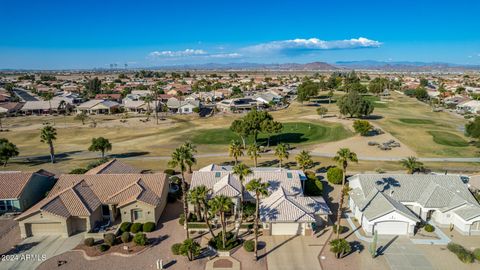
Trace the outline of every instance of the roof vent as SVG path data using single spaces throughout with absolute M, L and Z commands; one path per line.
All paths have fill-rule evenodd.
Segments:
M 215 177 L 217 178 L 221 176 L 221 173 L 219 172 L 215 172 Z
M 291 172 L 287 172 L 287 177 L 288 179 L 292 179 L 293 177 L 292 173 Z

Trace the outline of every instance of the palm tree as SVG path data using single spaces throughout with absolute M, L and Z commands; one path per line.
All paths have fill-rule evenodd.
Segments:
M 350 151 L 350 149 L 346 148 L 341 148 L 339 150 L 334 158 L 334 162 L 335 161 L 341 166 L 343 170 L 342 187 L 341 189 L 340 200 L 337 213 L 337 229 L 336 231 L 337 237 L 338 240 L 341 229 L 341 225 L 340 224 L 342 213 L 343 204 L 345 192 L 346 169 L 347 169 L 349 161 L 354 162 L 358 162 L 358 159 L 356 153 Z
M 235 238 L 238 237 L 239 229 L 242 223 L 243 219 L 243 212 L 244 192 L 244 185 L 245 177 L 251 174 L 252 174 L 252 170 L 246 165 L 242 163 L 241 164 L 235 165 L 233 168 L 233 174 L 238 176 L 239 180 L 241 183 L 241 189 L 239 218 L 239 224 L 236 230 L 235 234 Z
M 50 155 L 51 163 L 54 163 L 55 161 L 55 157 L 53 141 L 56 140 L 56 134 L 57 136 L 56 129 L 48 124 L 42 128 L 40 136 L 40 141 L 49 145 L 50 151 Z
M 229 146 L 229 155 L 230 157 L 234 157 L 235 161 L 235 165 L 239 164 L 238 163 L 238 158 L 244 154 L 243 152 L 243 148 L 239 142 L 235 140 L 232 140 L 231 144 Z
M 208 200 L 210 189 L 206 188 L 206 186 L 202 185 L 195 187 L 195 189 L 197 194 L 196 194 L 200 200 L 201 207 L 203 208 L 203 217 L 210 232 L 210 233 L 214 239 L 215 235 L 210 224 L 210 219 L 208 213 Z
M 282 143 L 278 145 L 277 146 L 275 149 L 275 156 L 277 156 L 279 160 L 279 166 L 281 169 L 283 162 L 283 160 L 289 158 L 289 154 L 287 145 L 283 143 Z
M 169 166 L 173 168 L 177 167 L 180 169 L 182 178 L 181 189 L 182 187 L 182 194 L 185 222 L 184 221 L 186 232 L 186 238 L 189 239 L 188 222 L 188 214 L 187 191 L 187 186 L 184 175 L 187 168 L 186 161 L 189 157 L 189 153 L 188 149 L 184 146 L 180 146 L 180 147 L 175 149 L 171 156 L 171 160 L 168 163 Z
M 303 150 L 295 157 L 298 166 L 299 166 L 302 171 L 304 171 L 307 169 L 312 167 L 313 165 L 314 164 L 309 151 Z
M 418 161 L 416 157 L 411 156 L 401 160 L 401 165 L 405 168 L 406 168 L 409 174 L 412 174 L 423 169 L 424 167 L 422 162 Z
M 74 118 L 74 120 L 80 120 L 82 123 L 82 125 L 85 125 L 85 121 L 89 118 L 87 114 L 85 112 L 81 112 L 81 113 L 76 115 Z
M 258 232 L 259 212 L 259 208 L 260 196 L 266 196 L 268 195 L 268 191 L 269 183 L 267 182 L 263 183 L 262 184 L 261 179 L 253 179 L 246 185 L 246 189 L 251 192 L 254 192 L 256 197 L 256 201 L 255 222 L 254 226 L 255 246 L 254 248 L 255 256 L 256 261 L 258 258 L 258 252 L 257 248 L 258 244 Z
M 186 239 L 181 245 L 180 250 L 179 250 L 182 255 L 187 256 L 188 260 L 191 261 L 196 257 L 200 255 L 201 251 L 201 247 L 199 243 L 192 239 Z
M 43 97 L 44 100 L 49 102 L 49 114 L 53 113 L 52 112 L 51 100 L 53 99 L 54 95 L 52 92 L 48 92 L 44 94 Z M 54 124 L 55 126 L 55 118 L 53 118 Z
M 224 195 L 214 197 L 212 200 L 209 201 L 209 206 L 212 212 L 212 213 L 221 215 L 220 216 L 222 229 L 222 237 L 223 247 L 225 250 L 226 238 L 226 230 L 225 213 L 231 211 L 233 204 L 232 200 L 228 197 Z
M 148 122 L 151 112 L 151 102 L 153 101 L 153 97 L 150 95 L 148 95 L 143 98 L 144 101 L 147 105 L 147 120 Z
M 197 161 L 195 157 L 194 156 L 195 153 L 197 153 L 196 145 L 190 142 L 187 142 L 182 145 L 187 149 L 187 154 L 186 165 L 187 163 L 189 173 L 191 174 L 193 173 L 192 168 L 193 165 L 197 163 Z
M 330 241 L 330 247 L 331 245 L 330 251 L 336 254 L 337 259 L 341 258 L 345 254 L 347 254 L 351 252 L 351 247 L 349 242 L 344 239 L 337 239 Z
M 195 187 L 195 188 L 189 190 L 188 196 L 188 200 L 194 205 L 195 211 L 197 218 L 198 222 L 201 218 L 201 202 L 203 198 L 200 197 L 201 195 L 198 190 L 199 187 Z M 204 187 L 206 186 L 201 186 Z
M 257 167 L 257 160 L 260 156 L 260 147 L 255 143 L 254 143 L 250 145 L 247 150 L 247 154 L 250 158 L 254 160 L 254 166 Z

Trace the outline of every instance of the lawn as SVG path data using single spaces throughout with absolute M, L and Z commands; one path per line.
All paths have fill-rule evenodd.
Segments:
M 439 144 L 456 147 L 465 147 L 469 146 L 468 142 L 461 137 L 455 134 L 449 132 L 437 131 L 428 131 L 429 134 L 433 136 L 434 143 L 435 142 Z
M 328 123 L 320 124 L 316 124 L 301 122 L 291 122 L 283 124 L 283 129 L 281 133 L 272 135 L 270 139 L 270 145 L 275 145 L 280 142 L 291 144 L 316 143 L 334 141 L 344 139 L 352 135 L 351 132 L 347 131 L 342 125 Z M 224 145 L 228 144 L 233 140 L 240 140 L 239 136 L 227 128 L 220 128 L 216 129 L 208 129 L 195 131 L 185 137 L 190 138 L 193 143 L 201 145 L 205 144 Z M 269 135 L 261 133 L 258 137 L 258 142 L 261 144 L 267 144 L 268 136 Z M 251 142 L 254 138 L 248 138 L 247 142 Z
M 373 106 L 376 108 L 387 108 L 388 106 L 388 104 L 386 102 L 380 101 L 380 98 L 376 96 L 366 95 L 362 97 L 364 98 L 364 99 L 372 102 Z
M 421 124 L 434 124 L 435 122 L 431 120 L 427 119 L 423 119 L 407 118 L 401 118 L 397 120 L 401 121 L 400 122 L 408 124 L 416 124 L 414 125 Z

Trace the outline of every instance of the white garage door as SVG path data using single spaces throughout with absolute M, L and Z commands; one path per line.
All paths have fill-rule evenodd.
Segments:
M 31 223 L 26 225 L 30 227 L 30 234 L 31 236 L 42 235 L 54 235 L 59 234 L 63 231 L 61 223 Z
M 377 230 L 378 235 L 407 235 L 408 233 L 408 223 L 404 222 L 396 221 L 390 221 L 386 222 L 380 222 L 375 224 L 374 229 L 375 230 Z
M 300 230 L 300 224 L 298 223 L 273 223 L 272 226 L 272 235 L 296 235 L 301 233 Z

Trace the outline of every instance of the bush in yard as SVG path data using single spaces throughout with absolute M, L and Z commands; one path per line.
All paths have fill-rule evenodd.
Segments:
M 424 230 L 427 232 L 434 232 L 435 230 L 435 229 L 431 224 L 427 224 L 424 226 Z
M 476 260 L 479 261 L 480 261 L 480 248 L 476 248 L 473 252 L 473 254 Z
M 171 246 L 171 250 L 172 254 L 176 255 L 180 255 L 180 250 L 182 246 L 182 244 L 180 243 L 176 243 Z
M 89 247 L 93 246 L 95 242 L 96 241 L 92 238 L 87 238 L 84 240 L 84 244 Z
M 359 133 L 363 136 L 367 136 L 373 128 L 373 127 L 368 121 L 364 120 L 355 120 L 353 124 L 353 125 L 355 132 Z
M 248 252 L 253 252 L 254 250 L 255 243 L 254 240 L 248 240 L 246 241 L 245 241 L 243 245 L 244 249 Z
M 130 222 L 123 222 L 120 226 L 121 233 L 122 232 L 129 232 L 132 225 L 132 223 Z
M 472 263 L 474 260 L 474 254 L 468 250 L 467 250 L 462 246 L 458 244 L 451 242 L 447 245 L 447 249 L 453 253 L 458 257 L 458 259 L 465 263 Z
M 147 223 L 143 224 L 143 232 L 151 232 L 155 230 L 156 226 L 154 222 L 145 222 Z
M 331 167 L 333 168 L 329 168 L 327 172 L 327 181 L 333 184 L 341 184 L 343 179 L 343 171 L 341 168 L 335 167 Z
M 132 225 L 130 229 L 130 232 L 134 233 L 141 232 L 143 228 L 143 224 L 141 223 L 136 223 L 132 224 Z
M 330 251 L 334 253 L 336 253 L 335 254 L 337 258 L 341 258 L 346 254 L 350 253 L 351 251 L 351 247 L 349 242 L 342 238 L 338 239 L 337 239 L 330 241 Z
M 256 204 L 251 202 L 245 202 L 243 206 L 243 214 L 244 218 L 250 217 L 254 217 L 256 209 Z
M 131 236 L 129 232 L 123 232 L 121 236 L 121 239 L 123 243 L 127 243 L 130 242 L 131 238 Z
M 347 227 L 343 226 L 340 226 L 340 234 L 341 234 L 347 231 L 348 230 Z M 337 226 L 336 224 L 332 226 L 333 228 L 334 233 L 337 233 Z
M 179 221 L 178 221 L 180 225 L 182 225 L 183 227 L 185 219 L 185 218 L 184 214 L 180 214 Z
M 110 247 L 110 246 L 106 244 L 102 244 L 99 246 L 99 250 L 102 252 L 103 252 L 107 251 Z
M 134 243 L 140 246 L 144 246 L 148 243 L 148 239 L 144 233 L 139 232 L 137 233 L 136 233 L 133 239 Z
M 104 243 L 110 246 L 113 246 L 115 243 L 116 238 L 114 234 L 112 233 L 108 233 L 104 235 Z

